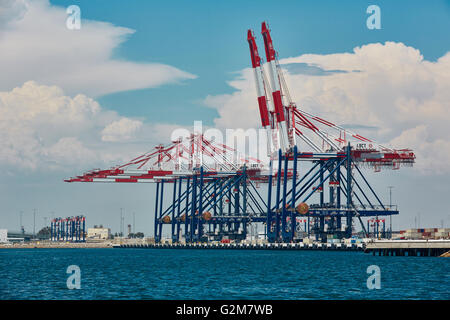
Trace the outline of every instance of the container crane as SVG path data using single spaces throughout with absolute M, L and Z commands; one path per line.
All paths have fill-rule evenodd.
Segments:
M 369 167 L 379 171 L 383 168 L 397 169 L 401 166 L 412 166 L 415 160 L 414 152 L 409 149 L 392 149 L 381 145 L 372 140 L 299 108 L 291 97 L 283 70 L 277 58 L 268 24 L 263 21 L 261 32 L 264 43 L 270 82 L 266 76 L 253 31 L 248 29 L 247 39 L 256 86 L 257 99 L 262 126 L 266 131 L 270 164 L 268 168 L 259 160 L 240 154 L 233 148 L 207 139 L 201 133 L 194 133 L 165 145 L 161 145 L 127 162 L 108 169 L 95 169 L 64 181 L 73 182 L 156 183 L 154 221 L 154 233 L 156 243 L 162 239 L 163 226 L 171 226 L 172 241 L 179 242 L 183 234 L 186 242 L 203 241 L 209 239 L 220 240 L 230 236 L 237 240 L 245 239 L 248 226 L 254 223 L 264 223 L 267 239 L 271 242 L 291 242 L 299 240 L 298 223 L 305 223 L 304 229 L 306 233 L 324 241 L 330 234 L 348 238 L 352 235 L 354 217 L 359 221 L 364 232 L 369 235 L 362 218 L 389 216 L 399 214 L 396 206 L 383 204 L 363 174 L 359 167 Z M 311 169 L 299 176 L 298 161 L 310 162 Z M 267 193 L 263 195 L 257 188 L 260 182 L 267 183 Z M 171 184 L 173 191 L 167 200 L 167 184 Z M 315 197 L 319 203 L 311 203 Z M 58 230 L 59 222 L 54 223 Z
M 367 167 L 371 167 L 378 171 L 382 168 L 389 167 L 396 170 L 401 166 L 412 166 L 415 160 L 415 153 L 410 149 L 392 149 L 377 143 L 373 140 L 351 131 L 320 117 L 300 109 L 292 99 L 285 79 L 284 72 L 278 60 L 274 47 L 269 27 L 267 22 L 263 22 L 261 29 L 266 55 L 266 60 L 269 71 L 270 85 L 264 79 L 266 78 L 261 59 L 258 54 L 256 42 L 253 31 L 248 29 L 247 38 L 250 48 L 250 54 L 255 77 L 261 121 L 266 131 L 271 122 L 275 123 L 280 137 L 280 148 L 284 154 L 291 152 L 294 146 L 298 146 L 298 150 L 307 150 L 303 157 L 312 157 L 316 155 L 342 152 L 349 142 L 352 147 L 352 154 L 353 160 Z M 271 92 L 275 113 L 275 120 L 272 113 L 267 111 L 267 92 Z M 296 135 L 306 144 L 300 146 L 297 142 Z M 272 135 L 272 145 L 276 146 L 277 142 Z M 276 158 L 276 152 L 271 155 Z
M 255 37 L 250 29 L 246 35 L 250 46 L 250 54 L 255 75 L 261 119 L 264 127 L 271 121 L 275 120 L 280 139 L 280 149 L 271 155 L 270 170 L 273 171 L 273 163 L 276 159 L 278 174 L 269 176 L 268 190 L 267 235 L 270 242 L 291 242 L 295 237 L 297 216 L 305 216 L 308 220 L 308 235 L 311 218 L 316 239 L 326 240 L 327 233 L 337 234 L 341 237 L 351 237 L 354 217 L 358 219 L 364 232 L 368 235 L 361 217 L 367 217 L 398 214 L 398 210 L 385 206 L 358 167 L 372 167 L 377 172 L 386 167 L 397 169 L 401 166 L 412 166 L 415 160 L 415 153 L 409 149 L 394 149 L 385 147 L 368 138 L 353 132 L 322 118 L 300 109 L 291 98 L 283 70 L 279 63 L 267 22 L 262 22 L 261 32 L 265 47 L 267 67 L 269 71 L 270 85 L 265 80 L 265 71 L 257 52 Z M 271 92 L 276 118 L 269 112 L 269 121 L 266 120 L 265 105 L 265 92 Z M 312 168 L 297 180 L 297 161 L 311 162 Z M 291 163 L 292 170 L 292 185 L 288 185 L 286 176 L 280 177 L 288 172 Z M 319 204 L 307 204 L 315 193 L 319 195 Z M 275 175 L 275 200 L 272 196 L 272 180 Z M 325 202 L 325 186 L 329 188 L 329 202 Z M 341 218 L 345 218 L 345 227 L 342 231 Z M 368 187 L 369 193 L 365 192 L 361 185 Z M 300 137 L 301 145 L 295 138 Z M 342 201 L 341 197 L 345 197 L 347 202 Z M 358 182 L 358 178 L 363 180 Z

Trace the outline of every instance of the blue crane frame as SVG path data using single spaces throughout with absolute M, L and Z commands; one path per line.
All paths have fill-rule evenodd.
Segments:
M 351 148 L 349 144 L 342 152 L 316 153 L 299 153 L 296 146 L 287 153 L 278 152 L 276 181 L 273 181 L 273 161 L 271 161 L 266 202 L 248 174 L 245 166 L 240 170 L 232 172 L 207 172 L 201 167 L 194 170 L 192 174 L 174 176 L 159 180 L 156 185 L 154 225 L 155 243 L 162 240 L 163 225 L 171 225 L 171 238 L 173 242 L 179 242 L 182 236 L 181 231 L 184 225 L 184 237 L 186 242 L 206 241 L 208 235 L 215 235 L 219 238 L 228 235 L 234 236 L 238 240 L 246 239 L 248 223 L 257 222 L 265 223 L 267 241 L 272 242 L 293 242 L 296 238 L 297 223 L 295 218 L 300 217 L 309 220 L 305 227 L 309 237 L 313 232 L 317 240 L 325 241 L 328 234 L 336 234 L 341 238 L 349 238 L 352 234 L 353 219 L 358 219 L 365 234 L 369 235 L 361 218 L 387 216 L 400 214 L 396 206 L 385 206 L 362 173 L 356 162 L 352 161 Z M 296 208 L 296 204 L 305 203 L 320 190 L 319 203 L 310 205 L 307 214 L 300 214 Z M 164 210 L 164 185 L 173 182 L 172 201 Z M 303 176 L 298 177 L 298 161 L 312 161 L 312 166 Z M 324 187 L 327 182 L 333 187 L 329 187 L 329 202 L 325 203 Z M 289 165 L 292 161 L 292 177 L 288 177 Z M 203 215 L 206 211 L 212 215 L 206 219 Z M 342 231 L 342 219 L 345 219 L 345 229 Z M 272 203 L 274 191 L 276 200 Z M 342 196 L 346 200 L 343 206 Z M 314 224 L 310 227 L 311 218 Z M 209 231 L 203 230 L 206 225 Z M 386 234 L 383 226 L 383 237 Z M 167 215 L 170 219 L 163 220 Z M 362 190 L 366 185 L 367 191 Z M 358 175 L 362 181 L 357 180 Z
M 58 241 L 81 242 L 86 242 L 86 225 L 84 216 L 78 216 L 76 217 L 69 217 L 64 219 L 62 218 L 52 219 L 50 227 L 50 237 L 51 241 Z

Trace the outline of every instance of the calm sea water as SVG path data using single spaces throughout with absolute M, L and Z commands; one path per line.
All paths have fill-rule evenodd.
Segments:
M 450 258 L 401 257 L 379 257 L 357 252 L 281 251 L 188 250 L 127 249 L 2 249 L 0 253 L 0 299 L 450 299 Z M 67 277 L 66 270 L 69 265 L 78 265 L 81 270 L 81 290 L 68 290 L 66 284 Z M 366 285 L 369 265 L 378 265 L 381 270 L 381 289 L 369 290 Z

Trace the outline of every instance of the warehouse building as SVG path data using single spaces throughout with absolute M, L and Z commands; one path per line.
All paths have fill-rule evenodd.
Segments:
M 96 226 L 92 227 L 94 228 L 88 228 L 87 238 L 90 239 L 94 239 L 105 240 L 110 238 L 111 233 L 109 228 L 103 228 L 103 226 L 98 227 Z
M 450 228 L 426 228 L 424 229 L 410 229 L 402 231 L 400 231 L 399 238 L 400 239 L 422 240 L 423 239 L 449 239 L 450 235 Z
M 0 243 L 4 243 L 8 242 L 7 235 L 7 229 L 0 229 Z

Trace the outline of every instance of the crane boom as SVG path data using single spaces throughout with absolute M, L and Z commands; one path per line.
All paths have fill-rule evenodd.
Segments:
M 271 130 L 271 123 L 267 103 L 265 87 L 263 72 L 261 65 L 261 59 L 259 55 L 255 39 L 253 32 L 249 28 L 247 38 L 249 45 L 253 70 L 254 72 L 257 93 L 257 97 L 259 108 L 262 125 L 266 131 L 267 139 L 267 153 L 269 157 L 271 154 L 271 141 L 272 137 Z
M 261 31 L 264 41 L 266 55 L 266 59 L 269 66 L 269 72 L 271 81 L 272 95 L 274 105 L 275 109 L 276 118 L 280 135 L 280 145 L 283 152 L 287 151 L 289 145 L 287 124 L 285 119 L 284 108 L 282 101 L 281 94 L 281 88 L 278 76 L 277 68 L 276 63 L 276 53 L 274 49 L 273 44 L 268 27 L 266 22 L 263 22 L 262 25 L 262 31 Z

